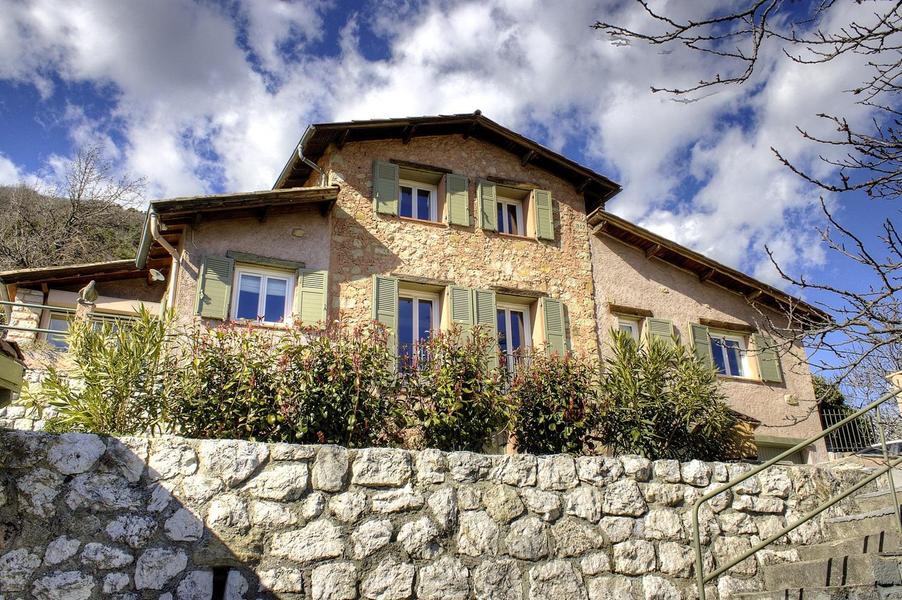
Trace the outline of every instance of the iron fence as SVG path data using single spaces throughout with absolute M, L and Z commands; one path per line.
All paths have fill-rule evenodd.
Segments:
M 860 416 L 841 425 L 825 437 L 825 443 L 829 452 L 840 453 L 856 453 L 869 449 L 875 449 L 880 443 L 879 431 L 882 426 L 888 441 L 898 441 L 902 432 L 902 420 L 900 420 L 898 409 L 894 406 L 884 406 L 877 410 Z M 848 418 L 856 412 L 856 408 L 843 406 L 839 407 L 821 407 L 820 416 L 822 428 L 826 430 Z

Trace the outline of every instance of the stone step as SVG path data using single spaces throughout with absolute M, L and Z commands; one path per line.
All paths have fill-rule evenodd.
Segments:
M 733 596 L 738 600 L 902 600 L 902 586 L 890 586 L 886 587 L 870 584 L 868 585 L 840 586 L 826 587 L 798 588 L 770 591 L 740 593 Z
M 829 518 L 825 522 L 825 532 L 829 540 L 839 540 L 857 537 L 869 534 L 874 534 L 884 531 L 891 531 L 898 530 L 894 508 L 890 506 L 882 509 L 838 517 Z
M 882 531 L 877 533 L 857 536 L 852 538 L 836 540 L 808 546 L 801 545 L 796 547 L 801 561 L 833 558 L 850 555 L 873 554 L 896 551 L 902 548 L 898 531 Z
M 837 586 L 874 585 L 887 586 L 902 585 L 902 574 L 900 570 L 902 555 L 885 554 L 865 554 L 835 557 L 765 566 L 763 570 L 766 590 L 802 589 Z
M 857 505 L 862 512 L 867 512 L 884 509 L 888 507 L 892 507 L 893 503 L 891 492 L 884 489 L 883 490 L 855 496 L 855 501 Z M 902 486 L 897 488 L 897 497 L 902 505 Z

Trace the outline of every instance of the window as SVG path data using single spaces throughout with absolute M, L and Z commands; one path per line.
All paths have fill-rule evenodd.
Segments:
M 413 369 L 427 358 L 420 344 L 428 340 L 432 331 L 438 328 L 438 296 L 430 293 L 401 290 L 398 299 L 398 354 L 402 369 Z
M 628 317 L 618 317 L 618 330 L 627 333 L 637 344 L 640 340 L 640 320 Z
M 274 324 L 285 323 L 291 312 L 290 302 L 294 285 L 294 276 L 284 272 L 239 267 L 236 272 L 236 284 L 234 288 L 232 302 L 234 319 Z
M 437 221 L 437 187 L 419 182 L 401 180 L 399 185 L 400 199 L 399 214 L 403 217 L 422 220 Z
M 709 333 L 713 363 L 718 373 L 725 375 L 737 377 L 749 377 L 747 345 L 746 339 L 742 336 L 711 332 Z
M 531 345 L 529 319 L 529 311 L 526 306 L 506 305 L 499 305 L 497 309 L 497 323 L 499 351 L 504 358 L 508 370 L 513 371 L 528 359 L 528 352 Z
M 61 332 L 58 334 L 47 334 L 46 339 L 49 344 L 54 347 L 63 350 L 68 348 L 68 343 L 66 337 L 70 324 L 70 320 L 68 314 L 58 313 L 51 313 L 47 329 Z
M 523 216 L 523 201 L 499 197 L 497 199 L 497 214 L 498 232 L 523 236 L 525 235 L 525 224 Z

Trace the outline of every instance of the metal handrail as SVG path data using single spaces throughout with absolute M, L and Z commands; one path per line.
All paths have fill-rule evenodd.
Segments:
M 896 517 L 895 521 L 902 535 L 902 516 L 896 490 L 891 471 L 902 462 L 902 456 L 890 463 L 886 446 L 882 423 L 878 418 L 878 424 L 884 457 L 887 465 L 856 484 L 852 488 L 822 504 L 791 525 L 770 536 L 728 563 L 721 566 L 706 577 L 704 570 L 704 562 L 700 538 L 699 517 L 700 507 L 706 502 L 765 470 L 787 457 L 807 447 L 828 435 L 845 424 L 878 407 L 884 403 L 902 393 L 902 389 L 894 388 L 876 400 L 816 435 L 794 446 L 768 461 L 700 497 L 692 506 L 693 549 L 695 553 L 696 573 L 699 600 L 705 600 L 705 585 L 727 571 L 793 530 L 804 524 L 881 476 L 887 474 Z
M 0 300 L 0 306 L 20 307 L 37 309 L 38 310 L 49 310 L 52 312 L 71 313 L 75 313 L 76 309 L 68 307 L 56 306 L 21 302 L 5 301 Z

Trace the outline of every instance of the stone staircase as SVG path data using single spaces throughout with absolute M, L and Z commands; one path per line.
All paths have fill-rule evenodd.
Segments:
M 896 525 L 891 496 L 886 490 L 859 495 L 856 499 L 858 513 L 827 519 L 825 523 L 825 542 L 797 548 L 800 561 L 763 566 L 763 572 L 766 591 L 736 594 L 736 598 L 746 600 L 902 600 L 902 543 Z

